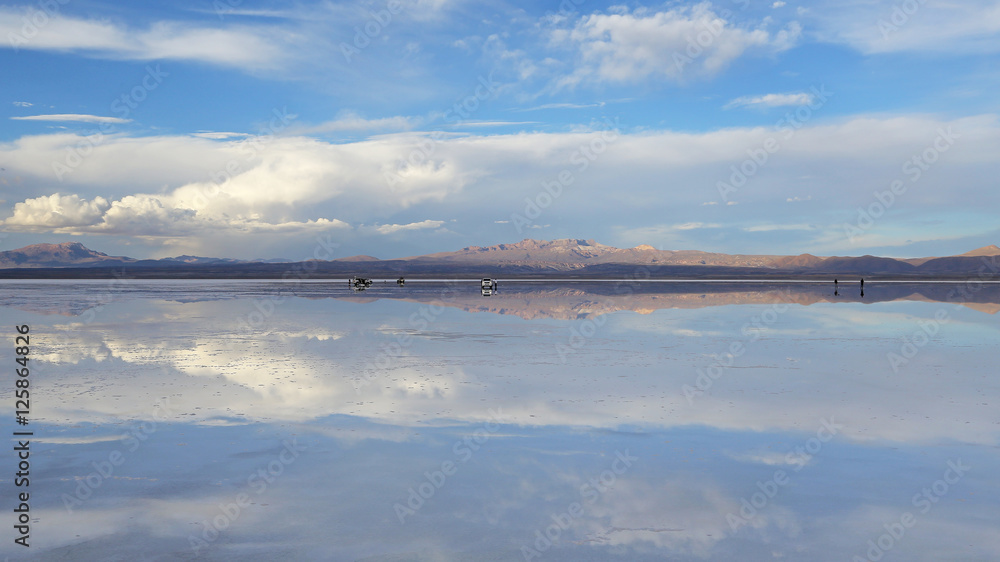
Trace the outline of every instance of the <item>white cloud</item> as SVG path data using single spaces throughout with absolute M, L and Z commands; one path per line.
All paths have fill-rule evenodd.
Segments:
M 40 437 L 36 437 L 35 440 L 42 443 L 69 445 L 76 445 L 109 442 L 120 441 L 125 439 L 129 436 L 126 434 L 120 434 L 118 435 L 107 435 L 76 437 L 62 436 Z
M 191 136 L 214 140 L 220 140 L 238 138 L 244 138 L 250 135 L 245 133 L 229 132 L 222 132 L 202 131 L 204 132 L 192 133 Z
M 829 1 L 817 3 L 805 15 L 821 40 L 847 44 L 864 53 L 880 53 L 908 51 L 971 53 L 1000 53 L 1000 5 L 994 0 L 966 0 L 946 3 L 924 2 L 902 3 L 895 0 L 878 0 L 873 2 L 853 3 L 850 10 L 845 10 L 842 2 Z
M 405 131 L 410 130 L 420 124 L 421 120 L 410 117 L 398 116 L 375 119 L 366 119 L 352 113 L 346 113 L 337 119 L 325 122 L 318 125 L 299 127 L 290 127 L 289 133 L 306 135 L 336 132 L 365 132 L 382 130 Z
M 579 109 L 595 107 L 603 107 L 606 102 L 599 102 L 597 103 L 586 103 L 582 104 L 578 103 L 554 103 L 544 104 L 533 107 L 515 110 L 521 112 L 525 112 L 550 109 Z
M 18 107 L 30 107 L 35 105 L 29 102 L 19 101 L 15 101 L 11 103 Z
M 763 225 L 756 225 L 742 229 L 747 232 L 761 232 L 780 231 L 803 230 L 814 230 L 817 228 L 813 225 L 807 224 L 787 224 L 783 225 L 777 224 L 767 224 Z
M 786 453 L 771 451 L 757 451 L 748 453 L 734 454 L 730 453 L 729 456 L 738 461 L 765 465 L 770 466 L 788 466 L 803 467 L 810 463 L 811 458 L 808 454 L 791 452 Z
M 340 220 L 323 218 L 301 221 L 267 222 L 259 214 L 243 215 L 211 214 L 177 205 L 172 196 L 132 195 L 113 201 L 100 197 L 88 201 L 76 195 L 53 195 L 24 200 L 14 205 L 12 216 L 0 223 L 9 230 L 74 234 L 117 234 L 137 236 L 178 237 L 196 236 L 225 231 L 248 233 L 290 233 L 306 231 L 323 231 L 339 228 L 349 228 L 348 224 Z
M 0 159 L 21 172 L 54 182 L 52 164 L 63 163 L 67 151 L 77 146 L 86 146 L 89 152 L 62 178 L 76 186 L 75 192 L 96 191 L 106 198 L 109 191 L 138 196 L 157 201 L 165 208 L 187 209 L 201 216 L 240 217 L 275 224 L 287 222 L 286 217 L 298 215 L 299 220 L 318 218 L 308 215 L 311 206 L 330 200 L 355 201 L 355 209 L 396 211 L 428 200 L 439 200 L 465 185 L 475 172 L 464 165 L 447 142 L 438 142 L 433 157 L 410 161 L 410 157 L 420 142 L 431 142 L 423 135 L 386 136 L 375 140 L 338 144 L 300 137 L 274 137 L 265 141 L 257 138 L 218 141 L 192 136 L 134 137 L 106 134 L 102 139 L 70 134 L 24 136 L 13 144 L 0 145 Z M 165 184 L 178 187 L 155 195 Z M 146 185 L 146 190 L 136 189 L 136 185 Z
M 93 123 L 105 123 L 122 124 L 131 122 L 130 119 L 102 116 L 82 114 L 47 114 L 45 115 L 19 116 L 13 116 L 9 118 L 14 120 L 37 121 L 79 122 Z
M 466 127 L 470 128 L 477 127 L 491 127 L 512 126 L 538 124 L 538 121 L 463 121 L 463 122 L 447 125 L 450 127 Z
M 407 224 L 396 224 L 382 225 L 372 228 L 380 234 L 391 234 L 402 231 L 426 229 L 435 229 L 441 227 L 444 223 L 444 221 L 434 220 L 426 220 Z
M 784 29 L 772 34 L 763 25 L 755 28 L 735 26 L 719 15 L 706 3 L 693 6 L 654 12 L 641 7 L 631 12 L 624 8 L 613 13 L 583 16 L 571 30 L 559 29 L 552 31 L 552 43 L 574 47 L 579 58 L 575 72 L 559 80 L 556 87 L 571 87 L 584 82 L 634 83 L 650 78 L 681 80 L 694 76 L 712 76 L 752 49 L 773 53 L 793 47 L 800 34 L 800 26 L 793 21 Z
M 329 227 L 347 234 L 379 236 L 428 217 L 459 217 L 454 230 L 467 233 L 505 219 L 511 237 L 518 236 L 511 214 L 525 214 L 525 198 L 532 200 L 567 167 L 568 157 L 596 136 L 590 131 L 483 135 L 445 135 L 436 138 L 413 133 L 378 136 L 369 140 L 335 143 L 300 137 L 274 137 L 255 150 L 253 139 L 207 139 L 189 135 L 144 137 L 108 135 L 58 184 L 51 166 L 88 138 L 73 134 L 32 135 L 0 145 L 0 166 L 24 180 L 17 197 L 4 208 L 5 228 L 36 232 L 132 233 L 138 236 L 173 236 L 207 246 L 184 252 L 248 258 L 246 246 L 219 248 L 215 236 L 245 232 L 306 233 Z M 626 247 L 644 243 L 718 250 L 747 241 L 743 227 L 788 223 L 786 202 L 809 193 L 817 204 L 798 205 L 793 223 L 817 225 L 796 243 L 795 251 L 852 253 L 840 224 L 853 221 L 896 176 L 912 186 L 868 234 L 874 242 L 895 222 L 896 210 L 905 208 L 911 220 L 948 210 L 960 212 L 1000 205 L 999 194 L 989 188 L 1000 169 L 992 149 L 1000 142 L 1000 122 L 994 114 L 953 120 L 919 116 L 873 116 L 819 124 L 811 122 L 794 132 L 794 141 L 768 127 L 730 128 L 698 133 L 665 130 L 621 133 L 583 173 L 574 173 L 574 182 L 523 230 L 531 233 L 553 223 L 560 228 L 588 228 L 594 238 Z M 778 139 L 782 148 L 726 202 L 716 186 L 768 138 Z M 939 131 L 951 128 L 960 137 L 916 183 L 900 171 L 903 163 L 932 145 Z M 432 222 L 407 231 L 418 244 L 444 226 Z M 289 244 L 287 252 L 299 253 L 288 236 L 272 236 L 269 243 Z M 898 232 L 908 240 L 919 234 L 908 225 Z M 981 230 L 985 223 L 962 220 L 970 229 Z M 629 178 L 627 194 L 618 188 L 623 177 Z M 340 223 L 373 226 L 350 229 Z M 629 225 L 630 233 L 613 225 Z
M 230 6 L 225 6 L 221 3 L 215 5 L 213 10 L 192 10 L 198 12 L 216 15 L 222 19 L 226 16 L 256 17 L 265 18 L 296 19 L 301 19 L 309 17 L 301 13 L 289 10 L 247 9 L 242 9 Z M 241 2 L 235 1 L 231 4 L 240 4 Z
M 0 36 L 7 38 L 0 46 L 19 49 L 84 53 L 91 56 L 121 60 L 188 60 L 239 68 L 250 71 L 276 67 L 285 56 L 281 38 L 288 35 L 275 28 L 230 25 L 225 28 L 201 26 L 183 22 L 160 21 L 144 29 L 133 29 L 105 20 L 83 19 L 56 13 L 49 15 L 46 24 L 37 27 L 37 32 L 30 37 L 22 36 L 23 20 L 33 12 L 3 6 L 0 10 Z
M 266 147 L 255 145 L 256 139 L 213 141 L 193 136 L 129 138 L 121 135 L 105 137 L 67 178 L 75 181 L 78 195 L 60 193 L 27 198 L 15 204 L 9 217 L 0 224 L 9 229 L 25 232 L 110 234 L 193 239 L 244 233 L 292 234 L 351 229 L 345 218 L 315 209 L 319 203 L 351 201 L 356 213 L 378 209 L 391 213 L 421 202 L 439 199 L 463 186 L 462 171 L 444 161 L 449 151 L 442 145 L 437 159 L 412 165 L 406 161 L 419 137 L 391 137 L 349 144 L 332 144 L 299 137 L 269 139 Z M 106 192 L 111 179 L 117 177 L 124 187 L 130 182 L 120 168 L 125 163 L 142 168 L 150 164 L 144 175 L 155 177 L 156 166 L 186 168 L 188 179 L 169 191 L 126 193 L 116 197 L 85 196 L 87 183 L 94 182 L 93 188 Z M 30 153 L 33 158 L 16 160 L 44 176 L 50 174 L 52 161 L 60 162 L 67 147 L 78 146 L 85 137 L 61 134 L 57 139 L 26 138 L 13 146 L 0 147 L 0 155 L 6 160 L 6 149 Z M 364 233 L 387 235 L 395 232 L 440 228 L 445 222 L 428 220 L 406 224 L 390 224 L 360 230 Z M 383 171 L 391 169 L 398 179 L 395 185 L 387 181 Z M 185 162 L 192 152 L 199 155 Z
M 616 245 L 633 247 L 640 244 L 650 244 L 658 247 L 679 242 L 685 234 L 704 229 L 712 229 L 723 228 L 723 224 L 715 223 L 706 223 L 694 221 L 676 224 L 662 224 L 651 226 L 634 227 L 622 229 L 617 238 L 621 241 Z
M 674 225 L 670 228 L 674 230 L 689 230 L 705 228 L 718 228 L 722 225 L 718 224 L 707 224 L 699 222 L 690 222 Z
M 88 201 L 74 194 L 68 195 L 56 194 L 26 200 L 15 204 L 13 210 L 13 215 L 2 223 L 6 227 L 14 229 L 39 227 L 46 230 L 72 227 L 87 226 L 99 221 L 112 205 L 107 200 L 100 196 Z
M 774 93 L 758 96 L 747 96 L 734 99 L 724 106 L 725 110 L 737 107 L 744 107 L 759 106 L 770 107 L 793 106 L 809 105 L 813 103 L 814 99 L 813 94 L 803 93 Z

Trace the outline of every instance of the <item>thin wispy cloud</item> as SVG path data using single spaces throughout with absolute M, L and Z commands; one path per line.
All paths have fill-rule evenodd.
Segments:
M 44 115 L 22 116 L 13 116 L 9 118 L 13 120 L 30 121 L 78 122 L 91 123 L 104 123 L 123 124 L 131 122 L 131 119 L 83 114 L 42 114 Z
M 307 126 L 293 126 L 288 129 L 288 134 L 316 135 L 325 133 L 348 132 L 385 131 L 407 131 L 411 130 L 420 124 L 422 120 L 414 117 L 398 116 L 373 119 L 368 119 L 352 114 L 346 114 L 338 118 L 317 125 Z
M 201 25 L 189 22 L 161 20 L 144 27 L 132 27 L 101 19 L 87 19 L 55 13 L 49 16 L 46 25 L 37 28 L 30 38 L 24 35 L 22 21 L 28 14 L 22 10 L 0 6 L 0 35 L 11 39 L 0 43 L 0 47 L 28 50 L 80 53 L 91 57 L 121 60 L 182 60 L 234 67 L 250 71 L 276 67 L 286 55 L 283 43 L 288 34 L 275 27 L 256 27 L 222 24 L 214 26 Z
M 526 112 L 553 109 L 581 109 L 599 107 L 604 107 L 607 102 L 587 103 L 554 103 L 544 104 L 532 107 L 513 110 L 520 112 Z
M 223 2 L 218 2 L 213 5 L 213 9 L 200 9 L 190 10 L 196 13 L 210 14 L 217 15 L 221 20 L 228 16 L 238 17 L 261 18 L 292 19 L 306 19 L 310 15 L 304 13 L 292 10 L 250 9 L 221 4 Z
M 461 123 L 451 124 L 447 125 L 454 128 L 463 127 L 475 128 L 482 127 L 493 127 L 514 126 L 538 124 L 541 122 L 535 121 L 467 121 Z
M 719 228 L 723 225 L 716 223 L 689 222 L 673 225 L 667 229 L 673 230 L 677 230 L 681 231 L 708 228 Z
M 812 230 L 816 229 L 815 225 L 806 224 L 768 224 L 764 225 L 756 225 L 742 229 L 747 232 L 760 232 L 783 231 Z
M 243 138 L 250 135 L 246 133 L 228 132 L 223 132 L 201 131 L 203 132 L 192 133 L 191 136 L 201 138 L 217 140 L 239 138 Z
M 772 107 L 795 106 L 809 105 L 814 103 L 814 95 L 807 93 L 773 93 L 756 96 L 745 96 L 734 99 L 725 105 L 723 109 L 729 109 L 741 107 Z
M 393 234 L 402 231 L 408 231 L 426 229 L 436 229 L 441 227 L 445 221 L 435 220 L 425 220 L 423 221 L 406 224 L 395 224 L 381 225 L 373 228 L 377 232 L 384 235 Z
M 994 0 L 969 0 L 951 3 L 919 2 L 907 4 L 905 11 L 899 2 L 884 0 L 853 4 L 850 10 L 844 10 L 843 3 L 827 0 L 810 6 L 804 17 L 813 25 L 820 41 L 845 44 L 865 54 L 874 54 L 900 52 L 948 53 L 961 54 L 1000 52 L 1000 5 Z

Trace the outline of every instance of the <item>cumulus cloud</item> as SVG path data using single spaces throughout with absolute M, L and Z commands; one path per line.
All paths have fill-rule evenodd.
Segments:
M 74 194 L 64 196 L 55 194 L 23 201 L 15 205 L 12 216 L 2 222 L 2 226 L 15 230 L 34 232 L 49 232 L 69 234 L 117 234 L 139 236 L 194 236 L 206 234 L 210 231 L 263 232 L 286 233 L 304 231 L 323 231 L 333 228 L 349 228 L 348 224 L 340 220 L 323 218 L 301 221 L 267 222 L 260 214 L 243 215 L 211 214 L 177 205 L 176 198 L 171 196 L 132 195 L 113 201 L 100 197 L 88 201 Z
M 314 206 L 326 202 L 351 202 L 357 216 L 371 210 L 394 212 L 421 202 L 439 200 L 465 183 L 460 165 L 443 145 L 434 159 L 407 161 L 419 137 L 391 137 L 349 144 L 333 144 L 300 137 L 269 139 L 264 147 L 259 139 L 231 140 L 225 134 L 214 140 L 193 136 L 132 138 L 118 135 L 89 143 L 87 156 L 64 177 L 75 182 L 77 193 L 104 191 L 100 196 L 54 194 L 28 198 L 16 204 L 3 224 L 13 229 L 37 232 L 128 234 L 151 236 L 177 236 L 213 230 L 290 232 L 342 228 L 349 224 L 341 216 L 315 213 Z M 3 161 L 9 154 L 22 172 L 51 177 L 51 162 L 60 162 L 68 150 L 91 138 L 63 134 L 28 138 L 0 149 Z M 150 184 L 174 181 L 177 187 L 159 193 L 138 191 L 110 198 L 107 191 L 127 189 L 130 166 L 145 168 L 145 177 L 158 178 Z M 391 224 L 370 232 L 383 234 L 403 230 L 440 227 L 442 221 L 425 221 L 411 224 Z M 170 180 L 178 168 L 187 171 Z M 113 183 L 122 184 L 120 188 L 108 188 Z
M 651 77 L 676 81 L 695 76 L 710 76 L 719 72 L 750 50 L 758 49 L 769 53 L 791 48 L 799 38 L 801 28 L 796 22 L 789 23 L 785 29 L 772 33 L 765 26 L 753 27 L 736 26 L 714 11 L 708 3 L 660 11 L 638 8 L 633 11 L 623 9 L 607 14 L 596 13 L 580 18 L 572 29 L 559 29 L 552 32 L 552 43 L 570 46 L 576 50 L 579 59 L 576 71 L 560 80 L 559 86 L 570 87 L 586 82 L 635 83 Z
M 92 200 L 85 200 L 74 194 L 66 195 L 56 194 L 30 199 L 14 204 L 13 215 L 3 222 L 4 226 L 12 229 L 25 228 L 57 229 L 71 227 L 88 226 L 100 221 L 106 211 L 110 208 L 111 204 L 102 197 L 97 197 Z
M 488 226 L 512 237 L 577 224 L 595 225 L 589 236 L 623 247 L 645 244 L 734 251 L 764 225 L 785 225 L 788 200 L 803 199 L 805 187 L 817 205 L 799 205 L 794 224 L 816 226 L 795 242 L 794 251 L 845 253 L 859 249 L 844 238 L 842 224 L 855 220 L 858 208 L 870 205 L 875 191 L 887 189 L 896 176 L 912 187 L 866 235 L 864 243 L 884 241 L 898 208 L 923 221 L 946 210 L 969 211 L 968 201 L 978 201 L 977 209 L 1000 202 L 988 187 L 1000 171 L 991 147 L 1000 141 L 1000 126 L 994 114 L 947 121 L 928 116 L 864 117 L 835 122 L 811 122 L 794 131 L 743 127 L 696 133 L 665 130 L 619 134 L 582 174 L 569 158 L 600 134 L 593 131 L 475 135 L 392 134 L 353 142 L 329 142 L 301 137 L 274 137 L 268 140 L 179 136 L 139 137 L 108 134 L 59 184 L 50 166 L 87 137 L 71 134 L 35 135 L 0 145 L 0 166 L 25 179 L 18 198 L 8 204 L 4 227 L 23 231 L 116 233 L 214 240 L 204 233 L 307 233 L 329 227 L 354 236 L 381 236 L 406 231 L 416 244 L 440 231 L 437 217 L 458 217 L 455 233 Z M 781 148 L 726 201 L 720 198 L 717 183 L 724 182 L 768 139 L 776 139 Z M 940 131 L 950 130 L 959 137 L 915 183 L 900 167 L 933 144 Z M 525 200 L 533 201 L 568 166 L 575 180 L 530 224 L 511 218 L 516 213 L 526 216 Z M 958 237 L 995 229 L 995 222 L 964 219 Z M 630 178 L 627 196 L 615 188 L 624 176 Z M 224 252 L 208 246 L 206 256 Z

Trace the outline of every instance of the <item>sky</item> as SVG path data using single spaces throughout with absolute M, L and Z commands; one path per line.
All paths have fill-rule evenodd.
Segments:
M 0 251 L 35 243 L 76 241 L 111 255 L 156 258 L 186 254 L 246 259 L 336 257 L 366 254 L 385 259 L 534 239 L 580 238 L 615 246 L 760 254 L 877 255 L 908 257 L 955 254 L 999 242 L 1000 65 L 1000 2 L 980 0 L 946 2 L 859 0 L 616 3 L 570 0 L 534 3 L 451 0 L 376 0 L 369 2 L 261 2 L 234 0 L 117 3 L 94 0 L 41 0 L 0 7 Z

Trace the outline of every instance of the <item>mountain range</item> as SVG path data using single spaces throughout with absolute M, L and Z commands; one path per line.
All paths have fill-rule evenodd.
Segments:
M 1000 267 L 1000 247 L 992 245 L 954 256 L 901 259 L 866 255 L 860 257 L 799 255 L 736 255 L 689 250 L 660 250 L 648 245 L 622 249 L 589 240 L 563 239 L 550 241 L 526 239 L 518 243 L 467 247 L 461 250 L 386 260 L 364 255 L 346 257 L 328 261 L 312 260 L 302 269 L 324 276 L 451 276 L 456 275 L 510 277 L 619 277 L 623 275 L 662 277 L 770 277 L 791 275 L 804 278 L 837 275 L 860 275 L 908 278 L 963 278 L 996 274 Z M 0 277 L 12 278 L 77 277 L 106 277 L 108 268 L 127 268 L 139 277 L 185 278 L 279 278 L 296 265 L 288 260 L 247 261 L 225 258 L 182 256 L 152 260 L 113 256 L 87 248 L 78 241 L 56 244 L 37 244 L 0 253 Z

